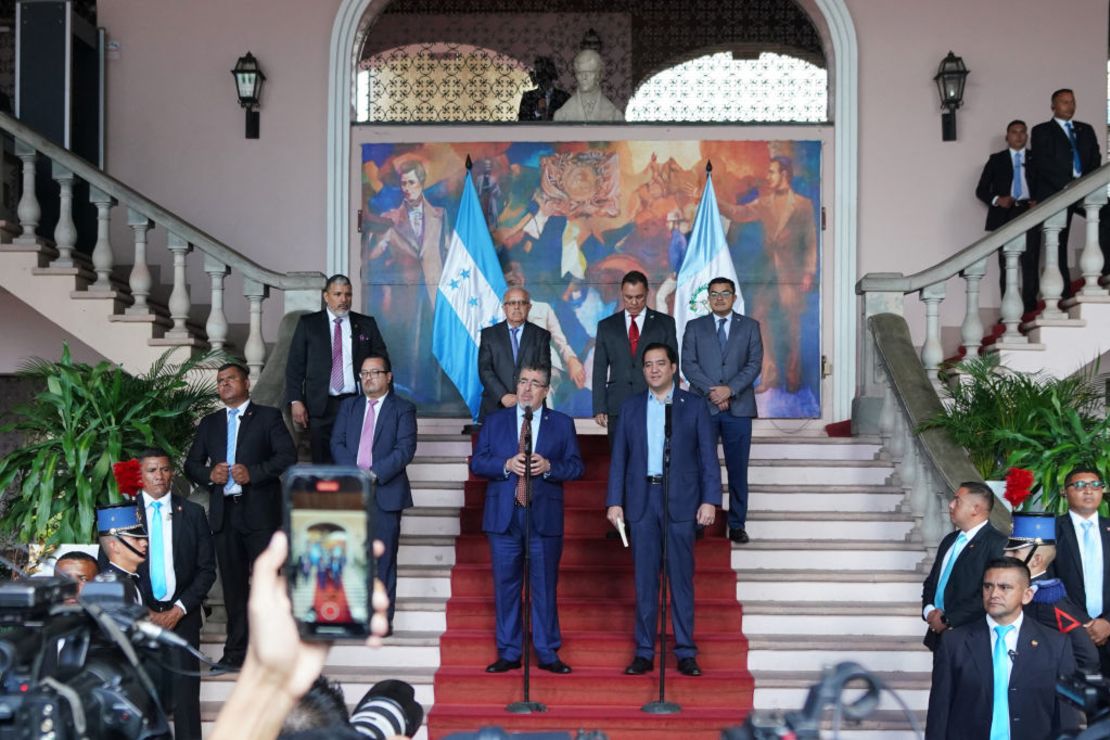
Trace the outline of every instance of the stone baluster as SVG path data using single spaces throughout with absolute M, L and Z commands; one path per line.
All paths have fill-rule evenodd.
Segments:
M 1086 240 L 1078 262 L 1084 281 L 1084 285 L 1078 294 L 1085 296 L 1107 296 L 1107 290 L 1099 285 L 1100 279 L 1104 265 L 1104 259 L 1099 240 L 1099 225 L 1100 209 L 1108 199 L 1104 188 L 1087 196 L 1084 201 L 1084 207 L 1086 215 Z
M 206 325 L 206 331 L 210 345 L 214 350 L 222 350 L 226 344 L 228 332 L 228 324 L 224 310 L 224 281 L 230 270 L 227 265 L 205 253 L 204 264 L 204 269 L 211 279 L 211 309 Z
M 924 457 L 920 450 L 915 448 L 914 456 L 915 466 L 914 484 L 910 495 L 915 523 L 912 531 L 917 535 L 930 553 L 930 557 L 935 554 L 936 541 L 930 542 L 927 536 L 928 524 L 928 519 L 931 515 L 930 506 L 930 499 L 934 498 L 933 492 L 929 490 Z
M 58 255 L 51 263 L 51 267 L 73 267 L 73 251 L 76 245 L 77 231 L 72 217 L 73 207 L 73 194 L 74 174 L 70 171 L 56 162 L 52 162 L 52 177 L 59 185 L 59 213 L 54 232 L 54 240 Z
M 1062 276 L 1059 267 L 1059 259 L 1058 252 L 1060 233 L 1066 222 L 1067 210 L 1051 215 L 1045 222 L 1043 228 L 1043 249 L 1044 265 L 1040 281 L 1040 293 L 1046 305 L 1041 315 L 1041 319 L 1063 319 L 1068 317 L 1058 306 L 1064 288 Z
M 1005 289 L 1001 306 L 1001 319 L 1005 329 L 1001 337 L 1002 342 L 1012 344 L 1028 344 L 1028 339 L 1019 329 L 1024 307 L 1019 285 L 1020 259 L 1026 249 L 1027 243 L 1026 235 L 1022 234 L 1006 243 L 1003 247 L 1005 263 Z
M 984 258 L 964 270 L 962 274 L 966 284 L 966 304 L 965 315 L 961 328 L 961 339 L 968 358 L 978 357 L 983 333 L 983 326 L 980 315 L 979 294 L 979 284 L 986 272 L 986 259 Z
M 187 240 L 173 232 L 169 232 L 167 238 L 167 248 L 173 256 L 173 287 L 169 298 L 168 305 L 173 322 L 173 326 L 166 334 L 166 338 L 177 339 L 188 339 L 190 335 L 186 325 L 191 305 L 186 272 L 186 255 L 193 249 Z
M 90 291 L 104 292 L 112 290 L 111 279 L 111 273 L 114 266 L 114 257 L 110 239 L 110 210 L 117 204 L 116 200 L 102 191 L 90 185 L 90 200 L 95 206 L 97 210 L 97 240 L 91 255 L 92 264 L 97 274 L 97 280 L 89 287 Z
M 41 215 L 41 209 L 36 196 L 35 188 L 37 151 L 21 141 L 15 140 L 15 153 L 22 163 L 22 193 L 17 208 L 17 216 L 21 226 L 20 236 L 15 239 L 14 244 L 37 245 L 41 243 L 36 233 Z
M 257 382 L 265 357 L 265 345 L 262 335 L 261 323 L 262 315 L 262 302 L 268 296 L 269 288 L 258 281 L 248 278 L 244 278 L 244 295 L 249 303 L 249 332 L 244 348 L 245 360 L 250 372 L 250 379 L 252 383 Z
M 925 287 L 920 291 L 920 295 L 926 306 L 926 337 L 922 347 L 921 356 L 923 365 L 930 380 L 935 384 L 938 380 L 939 365 L 943 359 L 943 350 L 940 340 L 939 304 L 944 299 L 946 291 L 945 283 L 941 282 Z
M 878 422 L 878 432 L 881 440 L 880 459 L 887 460 L 893 460 L 891 452 L 892 437 L 895 430 L 895 420 L 896 408 L 894 395 L 889 381 L 883 377 L 883 393 Z
M 915 530 L 920 534 L 921 511 L 915 510 L 913 496 L 916 485 L 919 461 L 917 455 L 916 444 L 911 440 L 907 446 L 901 464 L 898 469 L 900 479 L 903 490 L 903 499 L 897 508 L 901 511 L 911 514 L 915 519 Z
M 127 308 L 125 313 L 131 315 L 150 315 L 152 311 L 147 303 L 152 283 L 151 275 L 147 261 L 146 252 L 148 231 L 154 226 L 153 222 L 139 212 L 128 208 L 128 224 L 134 234 L 134 261 L 129 280 L 129 285 L 134 301 L 133 305 Z
M 943 530 L 938 516 L 943 512 L 945 506 L 942 502 L 941 494 L 935 488 L 931 465 L 923 464 L 919 471 L 919 485 L 925 492 L 925 511 L 923 516 L 921 534 L 923 543 L 931 558 L 935 558 L 938 545 L 943 535 Z

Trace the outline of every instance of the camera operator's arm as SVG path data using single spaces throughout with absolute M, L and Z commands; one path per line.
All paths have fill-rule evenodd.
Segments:
M 285 717 L 297 701 L 311 686 L 323 667 L 329 648 L 327 643 L 309 643 L 301 641 L 294 621 L 285 578 L 280 571 L 286 560 L 288 543 L 285 533 L 275 533 L 269 546 L 254 562 L 248 612 L 250 637 L 247 656 L 233 692 L 219 713 L 210 740 L 238 740 L 247 737 L 257 740 L 266 740 L 277 737 Z M 375 579 L 373 601 L 374 613 L 371 626 L 374 636 L 367 642 L 372 646 L 378 646 L 387 628 L 386 611 L 388 604 L 383 585 Z M 374 541 L 375 555 L 379 557 L 385 549 L 380 541 Z

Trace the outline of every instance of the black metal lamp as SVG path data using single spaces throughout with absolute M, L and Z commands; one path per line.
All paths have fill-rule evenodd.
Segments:
M 940 64 L 937 74 L 933 79 L 937 86 L 942 108 L 946 109 L 942 116 L 942 140 L 947 141 L 952 141 L 957 139 L 956 116 L 955 112 L 962 104 L 966 79 L 969 72 L 962 58 L 950 51 Z
M 239 58 L 231 72 L 235 81 L 237 95 L 240 105 L 246 110 L 245 135 L 247 139 L 258 139 L 260 124 L 259 113 L 256 109 L 259 104 L 262 86 L 266 78 L 259 67 L 257 59 L 248 51 L 246 55 Z

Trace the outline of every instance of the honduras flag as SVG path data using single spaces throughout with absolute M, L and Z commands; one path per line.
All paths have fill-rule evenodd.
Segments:
M 439 284 L 434 314 L 433 353 L 445 373 L 452 381 L 469 408 L 473 419 L 477 419 L 482 388 L 478 373 L 478 349 L 481 330 L 502 320 L 501 298 L 506 289 L 506 283 L 494 249 L 490 234 L 468 169 L 454 229 Z
M 727 278 L 739 283 L 726 240 L 711 177 L 707 172 L 706 186 L 697 210 L 687 249 L 678 273 L 674 307 L 678 343 L 681 348 L 685 326 L 687 322 L 710 313 L 708 298 L 708 281 L 719 276 Z M 744 313 L 744 302 L 737 283 L 737 301 L 732 308 L 739 313 Z

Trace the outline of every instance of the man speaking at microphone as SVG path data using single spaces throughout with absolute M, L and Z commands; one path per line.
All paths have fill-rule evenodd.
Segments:
M 524 647 L 521 598 L 526 545 L 530 556 L 531 614 L 533 641 L 540 669 L 559 674 L 571 673 L 571 668 L 558 658 L 561 639 L 556 603 L 557 579 L 563 541 L 563 482 L 578 479 L 584 472 L 572 418 L 543 406 L 550 384 L 550 366 L 523 364 L 516 383 L 517 405 L 490 413 L 482 426 L 470 465 L 473 474 L 489 479 L 486 491 L 482 527 L 490 542 L 495 598 L 497 660 L 487 667 L 487 672 L 500 673 L 520 668 Z M 525 473 L 531 469 L 531 497 L 529 501 Z M 532 453 L 529 460 L 525 454 L 530 440 Z
M 613 445 L 606 505 L 608 520 L 619 529 L 625 521 L 631 525 L 636 601 L 635 633 L 635 657 L 624 673 L 637 676 L 653 669 L 659 605 L 659 575 L 665 526 L 667 539 L 667 574 L 670 585 L 672 622 L 679 673 L 689 676 L 701 676 L 694 639 L 694 548 L 696 525 L 711 525 L 722 496 L 720 468 L 716 453 L 716 437 L 712 430 L 705 400 L 678 388 L 674 380 L 678 361 L 674 348 L 657 342 L 644 349 L 643 372 L 649 390 L 629 397 L 622 405 Z M 664 445 L 669 436 L 671 443 L 667 512 L 664 516 Z

